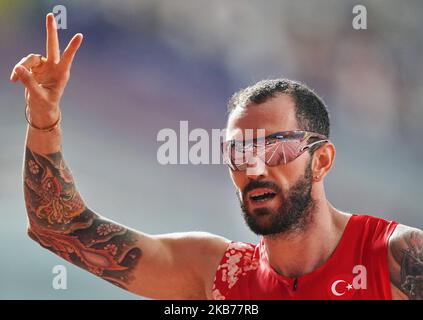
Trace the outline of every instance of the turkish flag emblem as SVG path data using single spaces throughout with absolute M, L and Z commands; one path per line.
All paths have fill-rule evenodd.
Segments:
M 347 299 L 351 299 L 356 292 L 356 290 L 353 286 L 353 275 L 349 274 L 341 274 L 332 278 L 328 283 L 327 291 L 328 291 L 330 299 L 343 300 Z

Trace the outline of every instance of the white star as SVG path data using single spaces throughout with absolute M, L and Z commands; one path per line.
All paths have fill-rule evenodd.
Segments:
M 350 284 L 348 284 L 347 289 L 349 290 L 353 289 L 353 286 Z

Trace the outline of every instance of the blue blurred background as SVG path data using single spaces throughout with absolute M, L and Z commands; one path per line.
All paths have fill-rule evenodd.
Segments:
M 328 103 L 332 119 L 332 138 L 338 150 L 335 167 L 326 180 L 327 194 L 330 201 L 341 210 L 371 214 L 422 228 L 423 222 L 420 201 L 422 196 L 423 74 L 423 2 L 418 0 L 307 1 L 185 0 L 21 1 L 0 1 L 0 299 L 140 299 L 61 260 L 26 237 L 26 214 L 23 200 L 21 174 L 25 129 L 23 88 L 8 81 L 12 66 L 30 52 L 45 54 L 45 16 L 57 3 L 67 7 L 67 29 L 59 32 L 62 50 L 74 33 L 82 32 L 86 38 L 74 61 L 71 79 L 62 101 L 65 157 L 73 172 L 81 192 L 90 207 L 105 216 L 136 229 L 155 234 L 179 231 L 202 230 L 222 235 L 230 239 L 256 242 L 256 238 L 244 224 L 232 184 L 224 165 L 160 165 L 156 159 L 158 131 L 164 128 L 179 129 L 179 121 L 188 119 L 190 128 L 224 128 L 227 100 L 235 90 L 264 78 L 282 76 L 303 81 L 315 89 Z M 66 265 L 68 274 L 68 290 L 52 289 L 52 268 L 58 264 Z M 354 30 L 352 8 L 357 4 L 366 5 L 368 17 L 367 30 Z

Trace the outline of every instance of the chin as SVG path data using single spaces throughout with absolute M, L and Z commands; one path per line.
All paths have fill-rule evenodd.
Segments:
M 272 225 L 270 217 L 270 213 L 264 215 L 258 216 L 257 214 L 253 213 L 247 213 L 249 214 L 244 214 L 244 219 L 249 229 L 257 235 L 268 235 L 273 233 L 271 229 L 272 229 Z

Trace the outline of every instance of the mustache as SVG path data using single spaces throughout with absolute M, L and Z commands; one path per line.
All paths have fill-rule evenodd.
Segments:
M 249 192 L 257 188 L 267 188 L 271 189 L 276 193 L 282 192 L 281 191 L 281 189 L 275 182 L 263 180 L 253 180 L 247 184 L 242 192 L 243 198 L 245 199 L 248 192 Z

